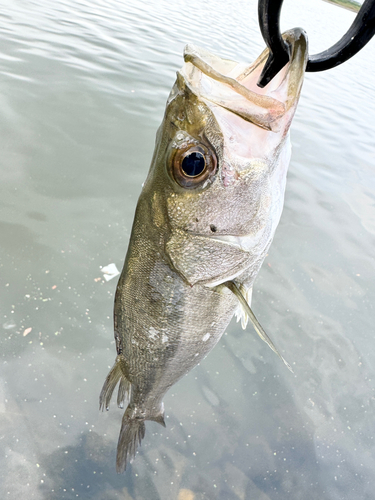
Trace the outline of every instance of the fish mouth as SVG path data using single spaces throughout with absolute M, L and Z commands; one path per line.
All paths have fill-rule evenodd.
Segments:
M 204 49 L 190 44 L 185 47 L 184 56 L 185 64 L 180 74 L 193 92 L 201 99 L 233 113 L 263 129 L 274 132 L 279 132 L 285 128 L 284 117 L 297 105 L 308 55 L 306 34 L 300 27 L 286 32 L 281 36 L 290 48 L 290 61 L 263 91 L 257 84 L 262 70 L 269 56 L 269 48 L 265 49 L 255 62 L 246 67 L 235 62 L 218 57 Z

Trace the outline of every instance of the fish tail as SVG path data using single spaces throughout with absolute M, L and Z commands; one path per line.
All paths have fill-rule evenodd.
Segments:
M 130 463 L 135 456 L 137 449 L 145 435 L 145 420 L 155 421 L 164 427 L 166 427 L 164 419 L 164 406 L 162 402 L 158 407 L 156 407 L 149 413 L 145 413 L 138 410 L 132 406 L 128 406 L 123 416 L 121 428 L 118 443 L 117 450 L 116 469 L 118 473 L 124 472 L 129 461 Z
M 148 419 L 154 421 L 158 423 L 164 427 L 166 427 L 165 421 L 164 418 L 164 405 L 162 402 L 161 405 L 159 407 L 152 415 L 148 416 Z
M 124 407 L 124 401 L 129 398 L 131 385 L 129 381 L 125 377 L 122 365 L 122 359 L 120 355 L 117 357 L 114 365 L 107 376 L 102 388 L 99 400 L 99 407 L 103 412 L 104 409 L 109 410 L 109 406 L 112 395 L 115 388 L 118 382 L 120 381 L 118 397 L 117 402 L 120 407 Z
M 123 473 L 126 469 L 127 463 L 132 460 L 135 456 L 137 449 L 145 435 L 145 424 L 144 419 L 131 417 L 129 415 L 127 410 L 123 417 L 118 443 L 117 450 L 116 467 L 117 473 Z

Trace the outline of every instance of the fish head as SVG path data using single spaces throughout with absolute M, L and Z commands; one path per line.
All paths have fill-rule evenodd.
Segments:
M 177 79 L 168 99 L 164 119 L 157 135 L 155 151 L 149 174 L 144 187 L 144 198 L 151 199 L 152 208 L 149 213 L 153 223 L 163 234 L 163 245 L 168 258 L 174 267 L 191 286 L 197 283 L 213 286 L 244 274 L 253 279 L 257 273 L 271 242 L 282 212 L 287 168 L 290 157 L 289 129 L 297 104 L 302 84 L 307 58 L 307 39 L 302 29 L 287 31 L 283 36 L 290 50 L 290 61 L 264 89 L 258 88 L 257 82 L 268 56 L 267 48 L 252 65 L 242 64 L 215 56 L 205 50 L 190 46 L 185 47 L 185 64 L 177 74 Z

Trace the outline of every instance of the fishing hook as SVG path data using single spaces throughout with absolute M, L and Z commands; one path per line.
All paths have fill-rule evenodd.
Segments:
M 341 64 L 350 58 L 365 46 L 375 33 L 375 0 L 365 0 L 358 13 L 354 21 L 347 32 L 338 42 L 328 49 L 318 54 L 309 57 L 306 68 L 306 72 L 316 72 L 330 69 Z M 258 7 L 258 15 L 261 33 L 269 49 L 269 55 L 257 85 L 262 88 L 266 86 L 272 79 L 289 61 L 289 54 L 288 45 L 283 41 L 280 30 L 280 14 L 283 0 L 259 0 Z

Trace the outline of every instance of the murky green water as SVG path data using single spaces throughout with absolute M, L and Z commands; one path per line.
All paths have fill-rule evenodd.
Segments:
M 0 193 L 0 292 L 1 296 L 0 433 L 0 498 L 122 500 L 192 500 L 183 489 L 193 491 L 195 500 L 372 499 L 375 486 L 374 403 L 375 373 L 375 270 L 374 266 L 375 230 L 375 41 L 345 65 L 325 73 L 307 75 L 292 130 L 293 156 L 289 172 L 284 213 L 271 250 L 257 280 L 253 298 L 254 311 L 294 368 L 294 376 L 251 330 L 244 331 L 234 322 L 209 357 L 170 390 L 165 399 L 167 429 L 149 421 L 140 453 L 123 477 L 115 474 L 114 459 L 122 412 L 113 405 L 109 413 L 98 413 L 98 393 L 115 356 L 111 316 L 116 279 L 106 282 L 100 268 L 113 262 L 121 269 L 126 250 L 136 202 L 149 166 L 156 131 L 186 43 L 195 42 L 223 56 L 252 61 L 264 46 L 258 27 L 255 0 L 206 1 L 99 1 L 48 0 L 0 2 Z M 308 31 L 313 53 L 327 48 L 341 36 L 354 18 L 354 14 L 321 1 L 289 0 L 283 8 L 283 29 L 300 25 Z

